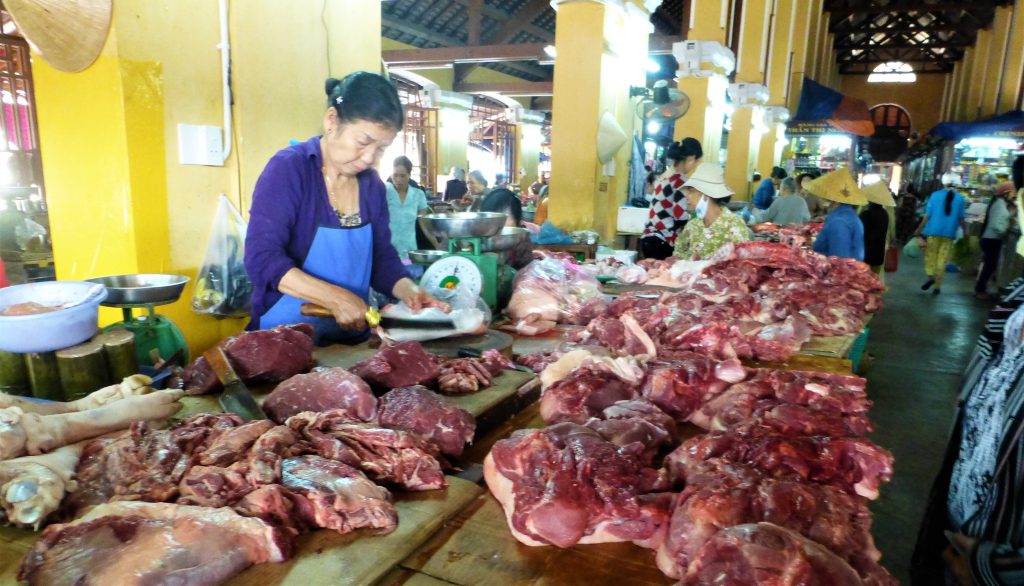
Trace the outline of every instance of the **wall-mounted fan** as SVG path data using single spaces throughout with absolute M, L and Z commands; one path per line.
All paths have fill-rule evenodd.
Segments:
M 690 99 L 686 94 L 675 88 L 670 88 L 667 81 L 660 80 L 654 84 L 652 89 L 633 87 L 630 92 L 631 96 L 645 96 L 637 105 L 636 114 L 646 122 L 651 121 L 666 122 L 675 120 L 685 115 L 690 107 Z
M 69 72 L 79 72 L 91 65 L 101 53 L 110 29 L 112 13 L 112 0 L 4 0 L 3 5 L 10 13 L 20 32 L 41 57 L 58 70 Z

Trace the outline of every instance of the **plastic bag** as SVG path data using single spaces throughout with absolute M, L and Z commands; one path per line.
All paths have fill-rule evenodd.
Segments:
M 598 315 L 602 314 L 608 302 L 600 295 L 600 285 L 596 278 L 579 265 L 553 258 L 533 261 L 518 273 L 515 280 L 513 293 L 507 308 L 508 315 L 514 320 L 535 323 L 543 322 L 542 327 L 559 323 L 585 324 Z
M 541 226 L 539 234 L 535 236 L 531 235 L 531 240 L 536 244 L 548 245 L 563 244 L 573 244 L 572 238 L 567 234 L 549 221 L 545 221 Z
M 225 196 L 221 194 L 203 264 L 198 275 L 192 299 L 192 308 L 197 313 L 219 317 L 238 317 L 248 315 L 251 305 L 252 284 L 244 267 L 244 244 L 246 233 L 246 225 L 238 211 Z
M 978 237 L 965 237 L 954 242 L 951 255 L 951 261 L 962 271 L 969 272 L 975 269 L 980 263 L 980 243 Z
M 903 246 L 903 254 L 910 258 L 918 258 L 922 256 L 922 251 L 917 237 L 913 237 Z

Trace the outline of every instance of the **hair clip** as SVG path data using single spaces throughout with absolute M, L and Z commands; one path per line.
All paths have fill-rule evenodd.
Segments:
M 343 103 L 343 97 L 341 96 L 339 96 L 335 98 L 335 102 L 338 106 L 339 105 Z

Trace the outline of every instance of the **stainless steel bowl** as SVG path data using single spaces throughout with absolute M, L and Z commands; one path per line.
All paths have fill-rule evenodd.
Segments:
M 102 304 L 106 306 L 122 306 L 163 305 L 172 303 L 178 300 L 189 278 L 182 275 L 156 274 L 127 274 L 94 278 L 87 281 L 102 284 L 107 288 L 108 296 Z
M 482 251 L 486 252 L 503 251 L 512 249 L 521 242 L 529 240 L 529 232 L 527 229 L 518 227 L 504 227 L 499 234 L 489 237 L 482 242 Z
M 416 264 L 428 266 L 441 259 L 450 255 L 450 253 L 446 251 L 436 250 L 410 250 L 409 255 L 410 261 Z
M 488 237 L 499 233 L 505 224 L 506 214 L 491 212 L 456 212 L 441 214 L 429 214 L 419 217 L 419 223 L 423 230 L 437 237 L 453 238 L 466 237 Z

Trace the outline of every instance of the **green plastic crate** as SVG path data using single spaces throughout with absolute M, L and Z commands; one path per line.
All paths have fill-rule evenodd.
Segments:
M 856 339 L 853 344 L 850 351 L 849 358 L 852 363 L 852 369 L 855 374 L 859 371 L 859 366 L 867 344 L 870 329 L 866 327 Z

